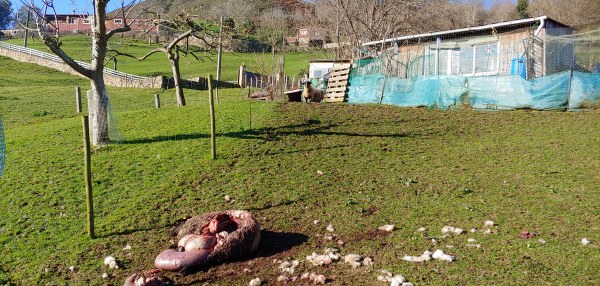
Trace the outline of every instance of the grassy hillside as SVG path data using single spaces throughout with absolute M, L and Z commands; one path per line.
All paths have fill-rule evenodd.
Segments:
M 249 71 L 271 74 L 267 68 L 272 66 L 272 61 L 270 53 L 240 53 L 224 52 L 222 63 L 222 78 L 229 81 L 236 80 L 239 66 L 245 63 Z M 146 76 L 164 75 L 171 76 L 172 74 L 166 55 L 162 53 L 158 53 L 151 56 L 143 62 L 124 56 L 118 57 L 118 70 L 129 73 Z M 217 68 L 217 52 L 211 52 L 200 52 L 196 54 L 200 57 L 200 62 L 191 56 L 182 59 L 180 66 L 183 78 L 204 77 L 210 73 L 215 75 Z M 322 53 L 291 52 L 286 54 L 285 71 L 290 77 L 294 75 L 301 75 L 308 72 L 309 60 L 322 58 L 326 56 Z M 71 56 L 78 60 L 89 61 L 91 57 L 91 38 L 86 36 L 67 36 L 62 38 L 63 42 L 62 48 Z M 122 40 L 115 38 L 111 45 L 111 49 L 117 49 L 122 52 L 131 54 L 137 57 L 141 57 L 156 47 L 143 42 L 132 42 L 128 40 Z M 39 41 L 29 41 L 28 47 L 48 52 L 47 48 Z M 6 42 L 22 46 L 22 40 L 14 39 Z M 111 60 L 106 66 L 113 69 L 113 64 Z
M 5 211 L 0 224 L 0 285 L 121 285 L 130 273 L 153 267 L 154 257 L 171 244 L 169 233 L 178 219 L 211 211 L 246 208 L 256 216 L 263 228 L 261 249 L 253 256 L 215 266 L 185 277 L 167 273 L 180 285 L 244 285 L 257 276 L 268 285 L 278 285 L 277 278 L 282 273 L 276 260 L 301 260 L 294 276 L 308 271 L 326 275 L 330 285 L 387 285 L 377 280 L 381 268 L 404 276 L 416 285 L 596 285 L 600 283 L 598 247 L 600 196 L 600 111 L 574 113 L 526 111 L 491 112 L 412 109 L 374 105 L 264 103 L 243 101 L 245 90 L 224 90 L 217 108 L 218 160 L 210 160 L 207 92 L 188 91 L 188 107 L 175 108 L 172 90 L 162 93 L 164 108 L 153 108 L 153 90 L 109 89 L 123 141 L 94 151 L 92 160 L 97 239 L 90 240 L 85 233 L 85 204 L 80 117 L 74 113 L 73 86 L 86 83 L 73 76 L 54 74 L 49 70 L 0 58 L 0 77 L 10 79 L 10 84 L 0 83 L 0 113 L 5 124 L 8 163 L 0 182 L 0 208 Z M 313 252 L 321 253 L 327 247 L 337 247 L 343 255 L 353 253 L 373 257 L 374 265 L 354 268 L 342 261 L 326 266 L 312 266 L 304 259 Z M 435 261 L 416 263 L 403 262 L 402 257 L 439 249 L 458 258 L 455 262 Z M 442 235 L 441 228 L 447 225 L 466 229 L 465 234 Z M 102 260 L 110 254 L 119 260 L 120 269 L 109 269 Z M 376 229 L 385 224 L 395 224 L 396 230 L 388 233 Z M 523 229 L 536 234 L 535 238 L 518 238 Z M 586 247 L 579 243 L 584 236 L 593 242 Z M 485 220 L 494 220 L 494 226 L 484 227 Z M 25 74 L 28 80 L 19 80 L 15 73 Z M 225 194 L 235 199 L 233 203 L 224 201 Z M 309 285 L 306 279 L 290 284 Z M 336 229 L 332 233 L 325 229 L 330 224 Z

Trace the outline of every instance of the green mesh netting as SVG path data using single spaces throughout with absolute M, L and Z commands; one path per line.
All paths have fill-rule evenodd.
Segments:
M 4 134 L 2 121 L 0 116 L 0 176 L 2 176 L 5 164 L 6 158 L 6 147 Z
M 482 109 L 497 109 L 502 110 L 527 108 L 536 109 L 582 109 L 600 106 L 600 74 L 596 73 L 572 72 L 567 71 L 531 80 L 527 80 L 518 75 L 510 75 L 467 77 L 455 75 L 421 76 L 406 79 L 386 76 L 379 74 L 351 77 L 348 95 L 348 103 L 378 103 L 382 96 L 382 103 L 410 107 L 425 107 L 447 109 L 468 104 L 471 108 Z

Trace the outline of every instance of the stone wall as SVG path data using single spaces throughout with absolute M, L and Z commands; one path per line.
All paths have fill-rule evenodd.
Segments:
M 0 56 L 8 57 L 18 61 L 37 64 L 71 74 L 84 77 L 66 64 L 62 62 L 57 62 L 49 59 L 45 59 L 37 56 L 15 51 L 0 47 Z M 105 84 L 109 86 L 120 87 L 151 88 L 161 88 L 165 80 L 161 77 L 148 77 L 140 79 L 138 78 L 127 78 L 115 76 L 106 73 L 104 74 Z

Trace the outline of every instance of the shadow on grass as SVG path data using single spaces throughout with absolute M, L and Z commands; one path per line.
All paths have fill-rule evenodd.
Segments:
M 310 120 L 305 123 L 276 127 L 261 128 L 221 134 L 216 135 L 239 139 L 246 139 L 270 141 L 277 141 L 284 137 L 292 135 L 302 136 L 325 135 L 340 136 L 363 137 L 379 137 L 400 138 L 413 136 L 413 134 L 408 132 L 385 134 L 362 133 L 354 132 L 346 132 L 328 131 L 338 126 L 337 124 L 320 125 L 320 121 L 314 120 Z M 205 139 L 210 138 L 210 134 L 194 133 L 182 134 L 171 136 L 160 136 L 148 138 L 143 138 L 123 141 L 119 144 L 143 144 L 170 141 L 175 141 L 199 139 Z

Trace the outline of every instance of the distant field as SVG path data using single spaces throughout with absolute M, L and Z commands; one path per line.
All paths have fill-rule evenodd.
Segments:
M 246 89 L 223 89 L 216 110 L 218 159 L 210 160 L 208 92 L 186 90 L 187 107 L 175 107 L 173 90 L 109 88 L 121 142 L 94 150 L 92 159 L 97 239 L 86 237 L 81 117 L 75 113 L 74 87 L 89 84 L 77 77 L 0 57 L 0 112 L 4 123 L 7 146 L 7 164 L 0 181 L 0 285 L 121 285 L 129 274 L 152 267 L 155 256 L 173 243 L 169 233 L 180 219 L 212 211 L 243 208 L 254 214 L 262 227 L 262 242 L 257 254 L 214 266 L 188 276 L 165 272 L 179 285 L 246 285 L 257 276 L 267 285 L 279 285 L 281 260 L 300 260 L 292 278 L 311 271 L 326 276 L 328 285 L 391 285 L 377 280 L 381 268 L 399 274 L 416 285 L 600 285 L 600 224 L 600 112 L 555 112 L 526 110 L 495 112 L 464 110 L 446 111 L 378 105 L 314 104 L 246 101 Z M 355 254 L 373 257 L 373 265 L 354 268 L 342 261 L 326 266 L 312 266 L 305 257 L 330 247 L 338 248 L 342 255 Z M 433 260 L 414 264 L 401 259 L 406 255 L 417 256 L 428 250 L 438 249 L 457 257 L 455 262 Z M 119 269 L 110 269 L 102 263 L 109 254 L 119 260 Z M 465 229 L 463 234 L 443 234 L 444 225 Z M 154 108 L 153 93 L 160 93 L 164 107 Z M 378 231 L 379 225 L 395 224 L 393 232 Z M 536 234 L 533 238 L 519 238 L 524 230 Z M 314 285 L 304 279 L 287 285 Z M 232 197 L 236 202 L 225 202 L 224 195 Z M 484 226 L 485 220 L 493 220 L 494 226 Z M 583 247 L 582 237 L 593 242 Z
M 271 66 L 271 53 L 240 53 L 224 52 L 222 66 L 222 79 L 229 81 L 236 80 L 238 71 L 241 64 L 245 63 L 249 71 L 258 72 L 268 72 L 265 68 Z M 118 57 L 118 70 L 129 73 L 146 76 L 165 75 L 171 75 L 171 69 L 165 54 L 158 53 L 141 62 L 124 56 Z M 202 61 L 198 61 L 190 55 L 181 61 L 182 78 L 203 77 L 210 73 L 216 76 L 217 62 L 217 55 L 216 50 L 208 53 L 204 52 L 196 53 Z M 285 71 L 290 77 L 294 75 L 298 76 L 308 72 L 309 60 L 325 58 L 325 54 L 318 52 L 288 52 L 286 56 Z M 62 38 L 63 44 L 62 48 L 75 59 L 89 62 L 91 55 L 90 49 L 91 43 L 90 36 L 67 36 Z M 115 37 L 110 47 L 140 58 L 156 47 L 143 42 L 133 42 Z M 28 47 L 48 52 L 47 48 L 39 41 L 28 41 Z M 19 45 L 23 44 L 22 39 L 14 39 L 6 42 Z M 110 61 L 106 66 L 112 68 L 114 63 Z

